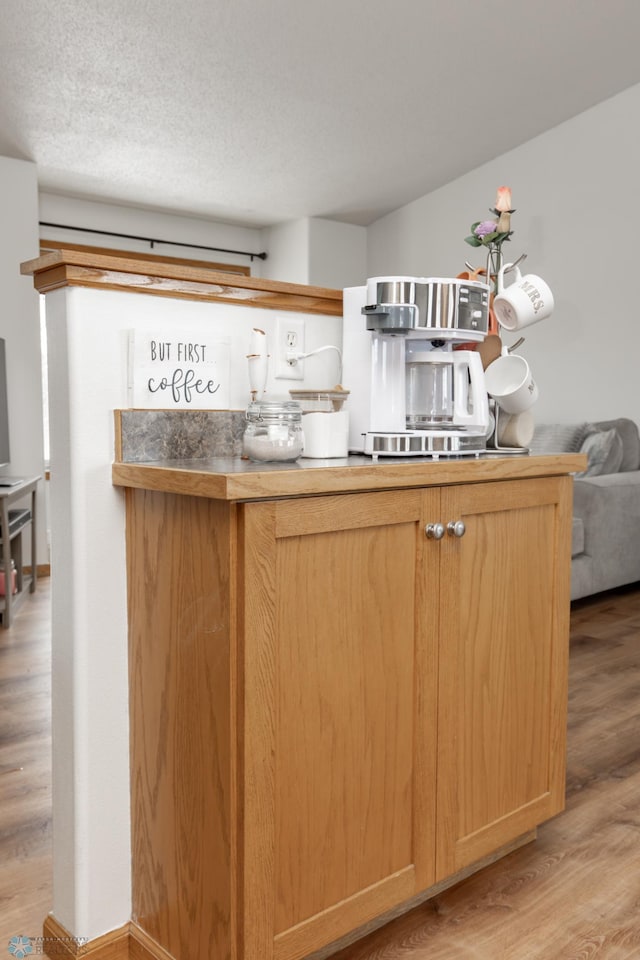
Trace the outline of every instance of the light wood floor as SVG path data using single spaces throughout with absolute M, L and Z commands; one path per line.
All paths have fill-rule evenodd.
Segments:
M 37 591 L 25 600 L 8 631 L 0 628 L 0 956 L 8 956 L 6 946 L 12 935 L 42 936 L 42 920 L 51 909 L 51 750 L 50 713 L 50 579 L 38 579 Z
M 333 960 L 638 960 L 640 956 L 640 588 L 578 602 L 572 609 L 567 810 L 539 830 L 538 840 L 334 956 Z M 42 920 L 51 906 L 50 765 L 49 697 L 50 687 L 49 581 L 41 580 L 36 594 L 21 608 L 10 631 L 0 631 L 0 957 L 11 935 L 40 936 Z

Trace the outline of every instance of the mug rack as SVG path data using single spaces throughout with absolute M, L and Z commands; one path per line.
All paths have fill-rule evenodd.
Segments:
M 500 407 L 494 400 L 490 399 L 490 412 L 493 416 L 494 420 L 494 429 L 492 434 L 487 443 L 487 451 L 499 453 L 501 455 L 521 455 L 529 453 L 529 447 L 517 447 L 502 445 L 498 442 L 500 422 L 501 417 L 508 417 L 509 415 L 502 412 Z
M 498 441 L 501 416 L 506 418 L 509 414 L 504 414 L 498 404 L 490 398 L 490 411 L 494 419 L 494 430 L 487 443 L 487 452 L 494 452 L 500 455 L 524 455 L 529 453 L 529 447 L 517 447 L 502 445 Z M 486 272 L 487 281 L 490 285 L 494 282 L 493 277 L 497 280 L 498 274 L 503 264 L 503 256 L 501 247 L 496 248 L 489 248 L 487 255 Z M 519 267 L 527 257 L 527 253 L 522 253 L 510 266 L 510 270 Z M 524 342 L 524 337 L 520 337 L 514 344 L 507 348 L 507 352 L 511 353 Z M 466 266 L 471 270 L 471 266 L 467 262 Z

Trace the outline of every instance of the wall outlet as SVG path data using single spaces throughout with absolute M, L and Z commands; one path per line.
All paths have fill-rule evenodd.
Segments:
M 278 318 L 276 329 L 275 361 L 275 378 L 279 379 L 300 380 L 304 379 L 304 360 L 291 360 L 290 355 L 294 353 L 305 353 L 305 321 L 300 319 L 286 318 Z

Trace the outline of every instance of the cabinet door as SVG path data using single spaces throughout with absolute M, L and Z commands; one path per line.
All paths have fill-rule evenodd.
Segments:
M 244 639 L 244 822 L 242 880 L 244 960 L 291 960 L 312 952 L 412 896 L 433 883 L 435 859 L 435 799 L 436 643 L 438 611 L 438 544 L 426 541 L 421 518 L 425 509 L 436 520 L 439 492 L 406 491 L 357 494 L 249 504 L 243 508 L 241 613 Z
M 447 537 L 442 542 L 438 786 L 437 820 L 438 824 L 437 870 L 438 880 L 473 862 L 528 831 L 563 808 L 564 795 L 572 479 L 565 477 L 452 487 L 442 491 L 442 521 L 463 519 L 467 530 L 462 538 Z

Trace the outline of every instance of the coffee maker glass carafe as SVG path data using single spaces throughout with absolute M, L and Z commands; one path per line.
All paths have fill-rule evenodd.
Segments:
M 407 356 L 406 373 L 406 425 L 408 429 L 446 428 L 454 422 L 454 393 L 453 356 L 451 351 L 425 350 L 412 352 Z

